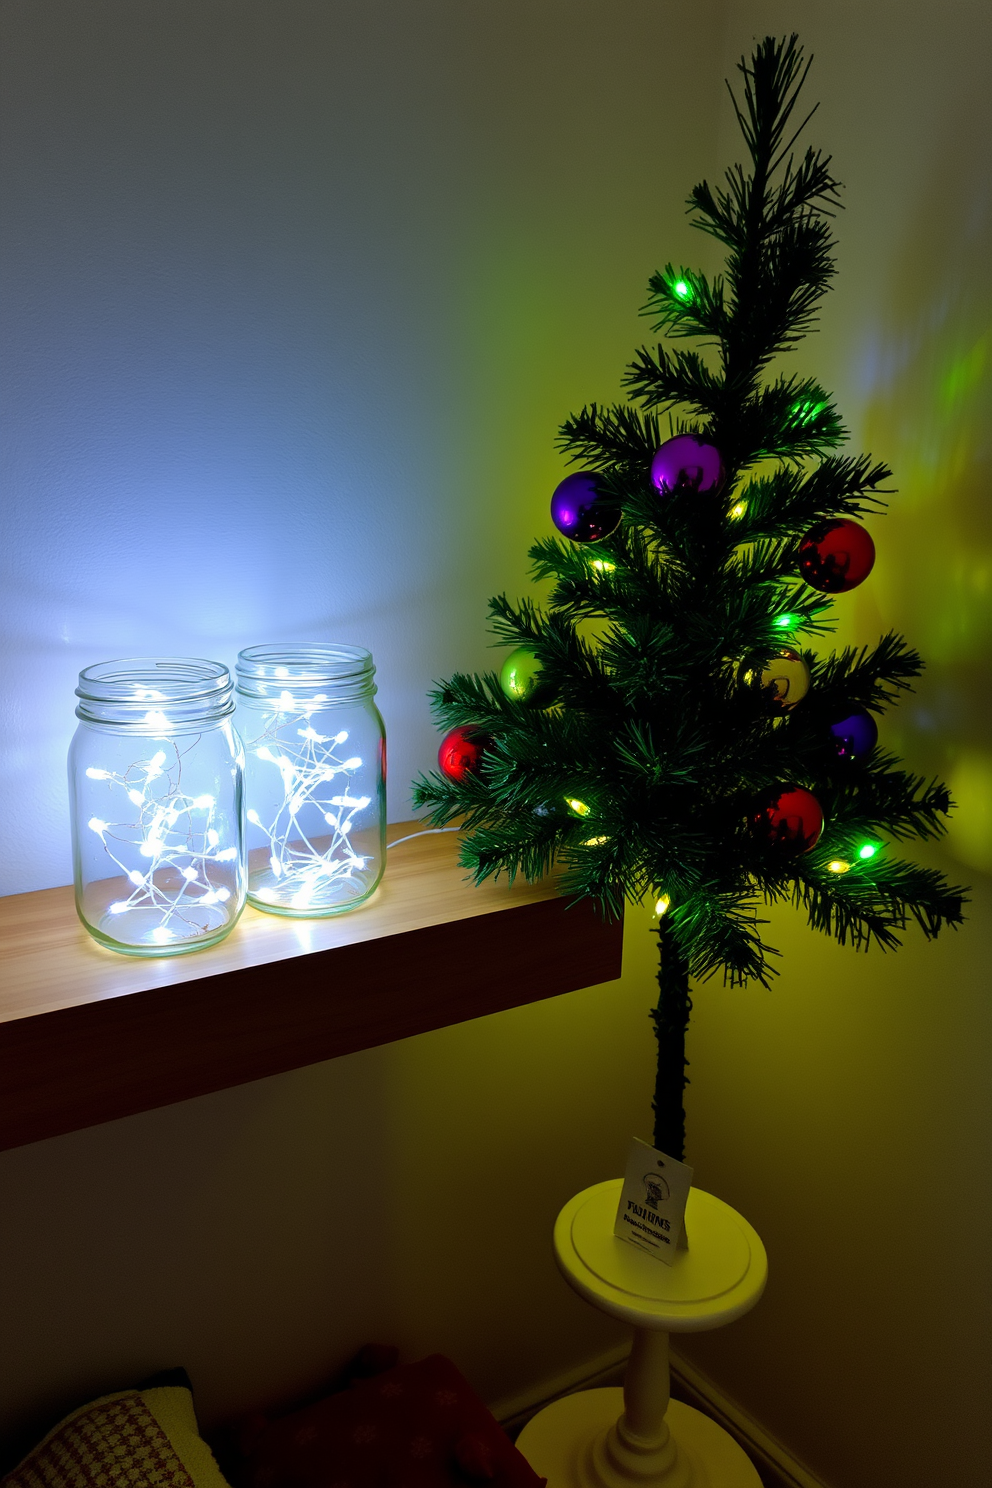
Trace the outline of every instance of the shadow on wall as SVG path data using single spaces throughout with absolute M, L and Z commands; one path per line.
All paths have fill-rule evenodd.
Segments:
M 992 705 L 988 683 L 992 654 L 992 285 L 987 268 L 992 259 L 992 189 L 981 144 L 985 132 L 977 112 L 984 103 L 961 115 L 934 157 L 937 166 L 920 184 L 917 209 L 889 284 L 889 297 L 865 349 L 865 444 L 892 462 L 900 492 L 884 525 L 875 588 L 884 623 L 903 631 L 925 656 L 927 671 L 914 698 L 894 713 L 891 746 L 921 771 L 947 779 L 957 806 L 949 825 L 948 844 L 952 855 L 973 871 L 992 872 Z
M 388 1082 L 389 1060 L 363 1050 L 362 1054 L 4 1153 L 6 1212 L 18 1215 L 13 1254 L 2 1268 L 0 1297 L 6 1348 L 0 1351 L 0 1394 L 4 1435 L 0 1474 L 70 1408 L 179 1361 L 190 1370 L 208 1418 L 215 1394 L 227 1415 L 251 1405 L 272 1405 L 276 1392 L 253 1397 L 244 1375 L 268 1367 L 290 1399 L 330 1372 L 330 1365 L 376 1335 L 388 1337 L 401 1300 L 392 1255 L 390 1196 L 382 1180 L 395 1160 L 397 1126 Z M 38 1157 L 48 1164 L 44 1183 L 38 1180 Z

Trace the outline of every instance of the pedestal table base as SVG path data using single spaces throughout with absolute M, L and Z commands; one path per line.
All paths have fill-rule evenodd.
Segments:
M 602 1488 L 622 1483 L 627 1488 L 639 1482 L 643 1488 L 651 1488 L 652 1478 L 603 1473 L 605 1440 L 623 1412 L 623 1391 L 620 1387 L 585 1391 L 562 1398 L 539 1413 L 520 1434 L 517 1445 L 536 1472 L 548 1479 L 548 1488 Z M 711 1419 L 686 1404 L 672 1400 L 665 1415 L 677 1450 L 675 1474 L 658 1480 L 673 1488 L 762 1488 L 759 1475 L 741 1448 Z

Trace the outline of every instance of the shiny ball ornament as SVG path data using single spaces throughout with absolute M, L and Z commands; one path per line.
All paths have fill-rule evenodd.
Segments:
M 869 754 L 878 741 L 878 726 L 872 715 L 863 708 L 855 707 L 846 712 L 844 716 L 830 722 L 829 727 L 837 754 L 842 760 L 858 760 Z
M 500 671 L 500 685 L 505 695 L 512 700 L 526 703 L 539 704 L 548 697 L 551 690 L 543 678 L 542 664 L 531 647 L 525 645 L 517 648 L 508 655 Z
M 718 491 L 724 483 L 725 471 L 722 457 L 717 447 L 690 434 L 683 434 L 666 441 L 657 451 L 652 460 L 651 480 L 662 495 L 686 493 L 704 494 Z
M 784 647 L 774 653 L 762 669 L 746 661 L 742 669 L 742 679 L 745 684 L 762 693 L 771 712 L 780 713 L 791 711 L 808 693 L 811 681 L 809 667 L 800 653 L 792 648 Z
M 799 551 L 799 571 L 805 582 L 818 591 L 828 593 L 846 592 L 861 584 L 871 571 L 875 560 L 874 542 L 868 532 L 855 521 L 840 519 L 819 524 L 808 532 L 801 541 Z
M 556 487 L 551 500 L 551 515 L 555 526 L 563 535 L 578 543 L 595 542 L 609 536 L 619 525 L 621 514 L 618 505 L 600 490 L 596 475 L 591 472 L 578 472 L 568 476 Z
M 755 835 L 784 856 L 798 856 L 811 851 L 819 841 L 824 825 L 823 811 L 815 797 L 806 789 L 790 784 L 775 787 L 757 803 L 750 817 L 750 825 Z
M 452 729 L 443 739 L 438 752 L 439 767 L 443 775 L 458 784 L 469 775 L 478 771 L 484 754 L 490 742 L 490 737 L 474 725 L 464 725 Z

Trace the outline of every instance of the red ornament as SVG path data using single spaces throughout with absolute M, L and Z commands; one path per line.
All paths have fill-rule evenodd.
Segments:
M 812 587 L 822 592 L 837 593 L 849 591 L 860 584 L 870 573 L 875 560 L 874 542 L 866 529 L 848 518 L 822 523 L 812 529 L 801 540 L 799 551 L 799 567 L 802 578 Z
M 798 786 L 788 784 L 774 787 L 757 805 L 750 817 L 750 824 L 754 833 L 783 854 L 792 856 L 808 852 L 815 847 L 822 833 L 824 820 L 822 808 L 812 793 Z
M 479 769 L 483 755 L 490 742 L 490 737 L 476 725 L 464 725 L 452 729 L 443 739 L 438 752 L 438 762 L 442 773 L 449 779 L 458 783 Z

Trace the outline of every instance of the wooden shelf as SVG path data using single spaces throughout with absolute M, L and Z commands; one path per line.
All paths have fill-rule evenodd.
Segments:
M 78 923 L 70 887 L 0 898 L 0 1151 L 619 977 L 623 924 L 605 922 L 587 901 L 568 908 L 549 879 L 533 884 L 471 886 L 457 862 L 457 835 L 423 835 L 390 851 L 384 880 L 366 907 L 333 919 L 293 920 L 246 909 L 231 937 L 213 948 L 179 957 L 145 959 L 125 957 L 99 946 Z M 390 841 L 418 828 L 408 824 L 390 828 Z

